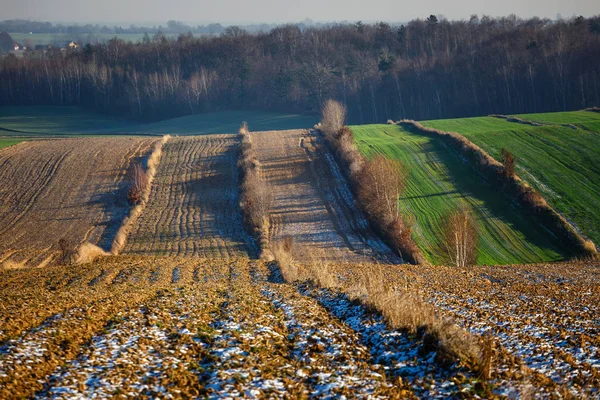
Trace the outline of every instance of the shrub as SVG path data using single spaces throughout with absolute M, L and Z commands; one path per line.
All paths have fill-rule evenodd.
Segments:
M 504 174 L 506 178 L 508 178 L 512 177 L 516 174 L 515 170 L 516 160 L 513 154 L 503 147 L 501 151 L 501 156 L 502 162 L 504 166 Z
M 61 238 L 58 242 L 58 246 L 61 254 L 60 255 L 61 264 L 68 265 L 70 264 L 74 253 L 74 244 L 70 240 L 65 238 Z
M 129 202 L 133 205 L 137 205 L 142 199 L 143 193 L 147 188 L 149 180 L 146 172 L 140 163 L 135 163 L 130 171 L 128 175 L 129 184 L 129 188 L 127 197 Z

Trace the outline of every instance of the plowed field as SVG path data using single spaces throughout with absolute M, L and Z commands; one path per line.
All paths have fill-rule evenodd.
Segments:
M 51 262 L 58 254 L 58 241 L 65 238 L 76 245 L 86 240 L 108 249 L 123 216 L 127 213 L 129 207 L 122 194 L 125 173 L 133 158 L 141 156 L 155 138 L 98 138 L 34 141 L 0 150 L 0 264 L 7 266 L 38 266 Z
M 396 256 L 372 232 L 365 218 L 357 209 L 353 197 L 345 180 L 332 156 L 327 150 L 319 137 L 306 130 L 251 132 L 251 139 L 258 158 L 263 176 L 272 186 L 275 199 L 271 214 L 272 222 L 271 241 L 277 241 L 287 236 L 292 237 L 296 245 L 296 257 L 300 259 L 315 255 L 319 258 L 356 261 L 378 259 L 396 260 Z
M 239 202 L 239 184 L 237 166 L 237 153 L 240 139 L 235 135 L 208 135 L 196 137 L 173 138 L 164 146 L 161 160 L 154 180 L 149 202 L 129 234 L 125 252 L 129 254 L 149 254 L 192 255 L 225 259 L 254 253 L 252 238 L 247 235 L 242 226 Z

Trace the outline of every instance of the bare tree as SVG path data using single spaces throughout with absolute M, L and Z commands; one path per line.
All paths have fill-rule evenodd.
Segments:
M 446 260 L 451 264 L 460 267 L 465 267 L 475 265 L 477 261 L 478 251 L 477 252 L 478 240 L 478 235 L 475 223 L 470 211 L 467 208 L 463 207 L 453 212 L 451 212 L 444 218 L 443 225 L 442 247 L 445 252 Z
M 360 191 L 361 203 L 368 209 L 367 212 L 373 215 L 381 215 L 387 225 L 398 218 L 400 214 L 398 206 L 398 199 L 405 188 L 408 174 L 406 169 L 399 161 L 390 159 L 380 155 L 366 163 L 361 173 L 361 180 Z
M 337 135 L 341 130 L 344 126 L 346 115 L 346 108 L 340 103 L 334 100 L 330 99 L 325 102 L 325 103 L 322 109 L 321 129 L 326 135 L 333 136 Z

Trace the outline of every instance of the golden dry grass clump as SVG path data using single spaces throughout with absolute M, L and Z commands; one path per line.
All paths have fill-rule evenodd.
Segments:
M 243 215 L 243 220 L 247 230 L 255 237 L 259 244 L 262 258 L 271 259 L 268 240 L 269 240 L 269 231 L 271 223 L 270 218 L 270 212 L 274 199 L 273 191 L 268 182 L 261 177 L 260 164 L 256 156 L 250 136 L 247 124 L 245 121 L 240 128 L 239 133 L 242 139 L 238 165 L 241 175 L 241 185 L 240 204 Z

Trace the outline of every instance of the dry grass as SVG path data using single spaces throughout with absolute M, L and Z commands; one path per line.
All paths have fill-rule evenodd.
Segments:
M 241 185 L 240 204 L 242 211 L 244 224 L 248 230 L 258 242 L 261 250 L 261 257 L 267 259 L 272 259 L 269 247 L 270 212 L 274 199 L 273 191 L 270 185 L 261 177 L 260 168 L 260 164 L 253 149 L 248 127 L 245 121 L 238 132 L 242 138 L 241 150 L 238 162 L 238 166 L 241 176 Z
M 111 249 L 111 253 L 117 255 L 125 246 L 129 231 L 143 210 L 149 199 L 152 184 L 162 153 L 163 145 L 170 139 L 170 135 L 164 135 L 160 141 L 156 142 L 148 158 L 146 171 L 142 174 L 144 177 L 143 182 L 145 186 L 139 195 L 139 201 L 131 209 L 128 216 L 123 221 L 114 239 Z
M 556 235 L 570 245 L 571 250 L 575 257 L 594 259 L 598 257 L 597 251 L 592 243 L 583 238 L 579 232 L 561 215 L 548 204 L 543 197 L 524 181 L 515 173 L 511 175 L 505 173 L 505 168 L 503 164 L 497 161 L 482 149 L 460 134 L 452 132 L 445 132 L 437 129 L 425 127 L 419 123 L 411 120 L 403 120 L 398 123 L 411 130 L 424 134 L 441 138 L 454 148 L 464 157 L 468 160 L 475 169 L 501 188 L 502 192 L 515 199 L 544 225 Z
M 90 263 L 103 256 L 109 256 L 110 254 L 99 247 L 89 242 L 85 242 L 77 248 L 76 254 L 75 254 L 73 262 L 76 265 L 78 265 Z

